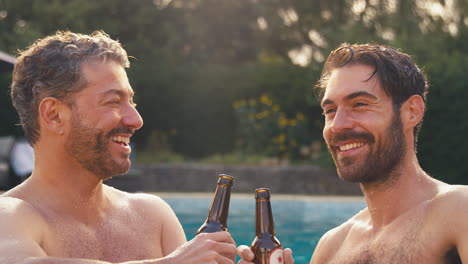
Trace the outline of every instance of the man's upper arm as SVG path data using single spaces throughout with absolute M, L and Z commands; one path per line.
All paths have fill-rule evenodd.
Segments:
M 442 211 L 437 212 L 441 217 L 445 217 L 439 222 L 443 223 L 441 229 L 444 233 L 447 228 L 452 232 L 449 233 L 453 234 L 456 248 L 461 259 L 463 263 L 468 263 L 468 208 L 466 205 L 468 202 L 468 190 L 465 186 L 452 193 L 449 202 L 451 204 L 444 204 Z M 451 223 L 448 226 L 447 223 Z
M 145 194 L 139 194 L 139 208 L 145 208 L 144 211 L 148 219 L 152 219 L 153 224 L 157 223 L 157 227 L 155 227 L 156 235 L 160 243 L 163 256 L 167 256 L 180 246 L 186 242 L 186 239 L 184 231 L 178 219 L 172 209 L 167 203 L 157 196 Z
M 163 247 L 163 253 L 165 256 L 171 253 L 181 245 L 186 242 L 186 236 L 184 231 L 177 217 L 170 206 L 166 202 L 160 201 L 164 204 L 161 205 L 162 211 L 164 215 L 164 220 L 162 228 L 162 235 L 161 240 Z
M 348 223 L 346 222 L 340 226 L 326 232 L 319 241 L 315 249 L 311 259 L 310 264 L 318 264 L 327 263 L 331 260 L 338 250 L 342 243 L 344 238 L 345 238 L 349 229 Z
M 5 197 L 0 197 L 0 254 L 1 258 L 21 258 L 46 256 L 46 254 L 39 245 L 41 233 L 43 228 L 43 220 L 34 210 L 30 205 L 25 202 L 18 199 Z
M 310 264 L 317 264 L 324 263 L 324 261 L 322 260 L 326 259 L 326 258 L 328 234 L 327 232 L 326 234 L 322 236 L 317 245 L 314 251 L 311 259 Z

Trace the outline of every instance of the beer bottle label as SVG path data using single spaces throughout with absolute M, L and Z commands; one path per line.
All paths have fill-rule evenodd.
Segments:
M 278 248 L 274 250 L 270 253 L 269 262 L 267 263 L 272 264 L 283 264 L 283 252 L 282 248 Z

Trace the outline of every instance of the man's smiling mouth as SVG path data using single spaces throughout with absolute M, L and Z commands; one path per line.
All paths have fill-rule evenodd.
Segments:
M 350 143 L 338 146 L 337 148 L 341 151 L 347 151 L 352 149 L 356 149 L 361 147 L 364 146 L 365 143 L 363 142 L 352 142 L 354 143 Z
M 128 137 L 118 136 L 114 136 L 110 139 L 115 142 L 122 145 L 127 146 L 130 142 L 130 138 Z

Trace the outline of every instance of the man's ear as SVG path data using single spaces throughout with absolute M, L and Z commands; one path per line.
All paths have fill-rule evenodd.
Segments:
M 69 119 L 69 113 L 70 115 L 69 107 L 59 99 L 51 97 L 46 97 L 40 102 L 39 107 L 39 119 L 42 126 L 47 129 L 55 133 L 59 134 L 63 134 L 65 130 L 65 121 Z
M 421 96 L 417 95 L 413 95 L 403 104 L 401 113 L 403 118 L 403 122 L 409 126 L 409 127 L 413 128 L 420 123 L 423 118 L 425 110 L 425 105 L 424 101 Z

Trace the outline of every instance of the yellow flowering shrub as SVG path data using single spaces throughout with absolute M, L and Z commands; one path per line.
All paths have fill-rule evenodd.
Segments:
M 256 98 L 252 98 L 245 100 L 240 100 L 234 101 L 232 105 L 236 113 L 238 120 L 238 134 L 237 147 L 241 152 L 253 154 L 259 154 L 286 159 L 296 157 L 300 154 L 300 146 L 307 144 L 307 134 L 308 128 L 305 115 L 300 112 L 288 114 L 282 111 L 280 105 L 273 102 L 272 98 L 268 94 L 263 94 Z

